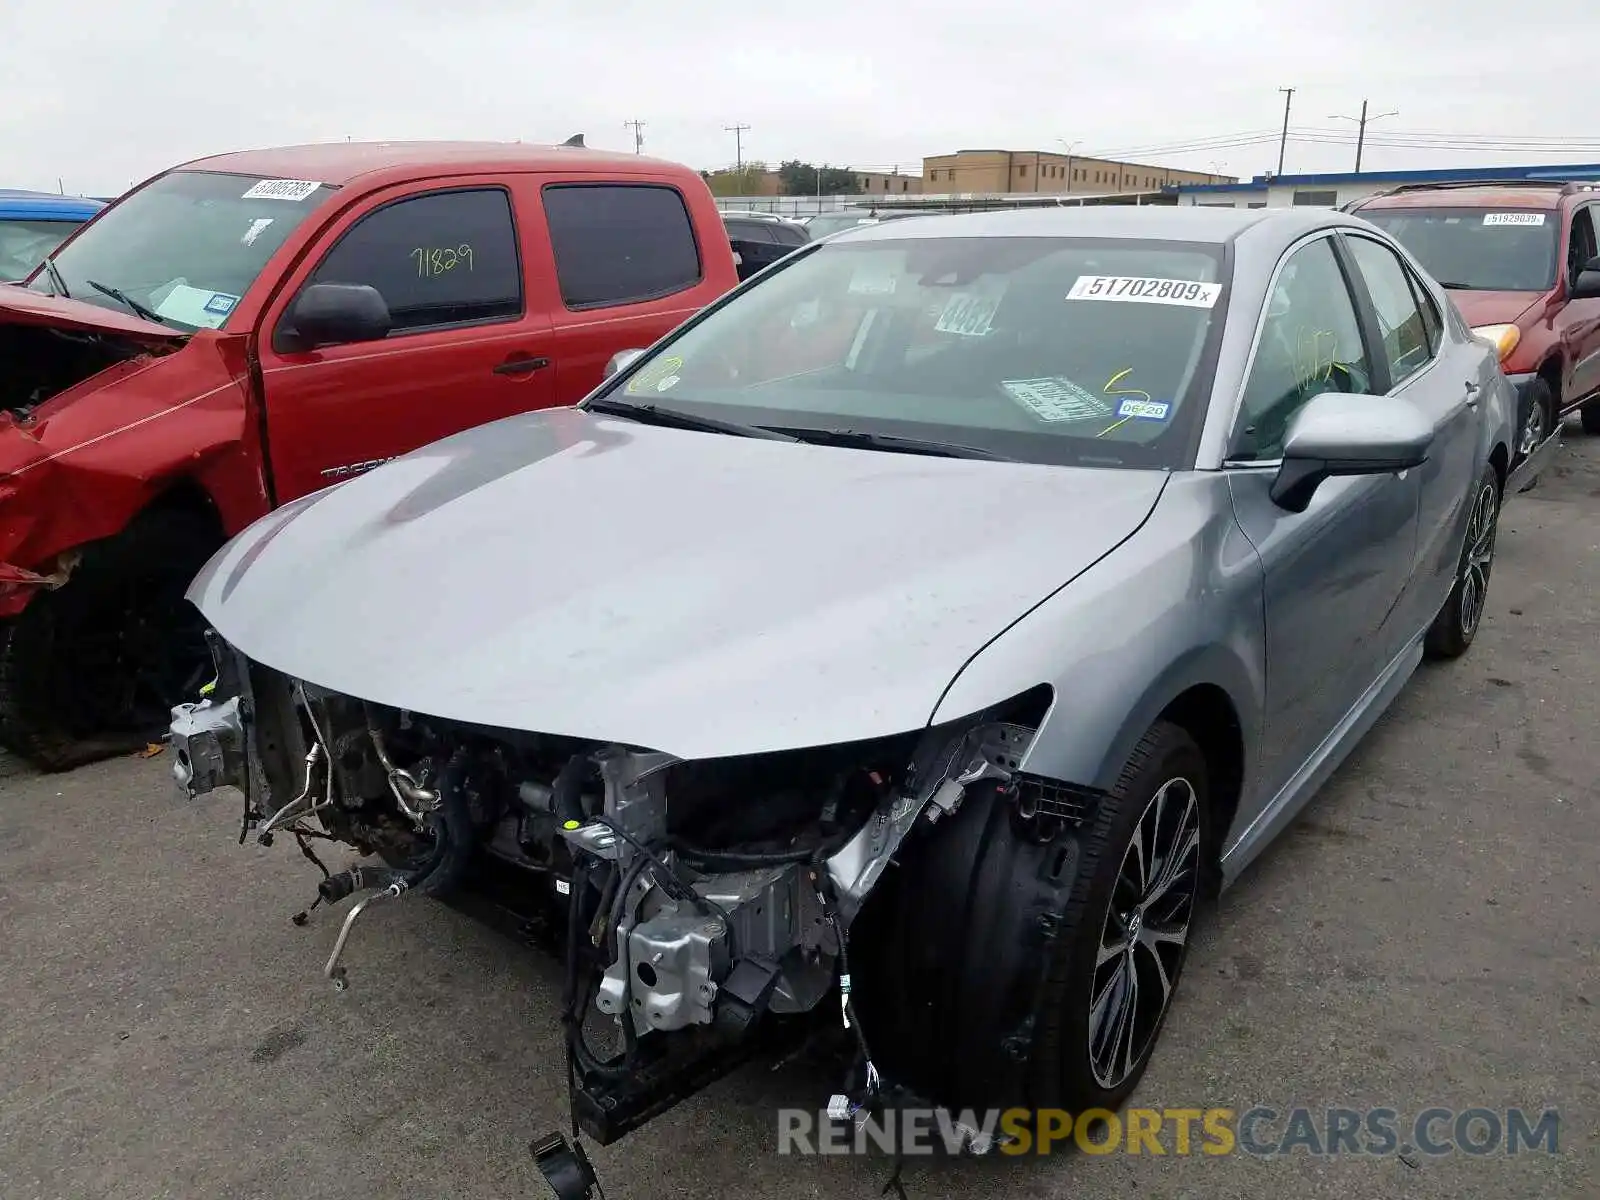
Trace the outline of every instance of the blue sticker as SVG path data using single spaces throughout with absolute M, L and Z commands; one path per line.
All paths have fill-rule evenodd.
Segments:
M 1116 410 L 1119 417 L 1159 421 L 1166 421 L 1171 406 L 1167 403 L 1148 400 L 1124 399 Z
M 214 293 L 204 306 L 204 310 L 209 313 L 220 315 L 227 315 L 237 303 L 238 297 L 220 293 Z

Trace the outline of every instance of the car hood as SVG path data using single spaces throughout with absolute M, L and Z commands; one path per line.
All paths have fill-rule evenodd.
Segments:
M 0 323 L 32 324 L 79 332 L 88 331 L 131 337 L 150 345 L 169 345 L 184 341 L 189 335 L 137 316 L 78 300 L 36 292 L 21 285 L 0 289 Z
M 1168 477 L 1162 472 L 1083 469 L 951 459 L 788 443 L 653 427 L 570 408 L 518 416 L 461 433 L 267 515 L 217 553 L 188 593 L 221 635 L 244 654 L 290 675 L 354 697 L 453 720 L 638 745 L 692 759 L 864 739 L 921 728 L 962 666 L 1014 620 L 1114 548 L 1148 517 Z M 1049 672 L 1042 667 L 994 701 L 1036 686 Z
M 1513 324 L 1545 297 L 1543 293 L 1536 294 L 1523 291 L 1483 291 L 1456 289 L 1448 293 L 1470 326 L 1477 327 L 1498 324 Z

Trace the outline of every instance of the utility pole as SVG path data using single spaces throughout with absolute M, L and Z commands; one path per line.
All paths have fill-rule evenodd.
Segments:
M 642 154 L 643 141 L 642 128 L 646 125 L 645 121 L 635 119 L 623 123 L 624 128 L 632 128 L 634 133 L 635 149 L 636 155 Z
M 1290 113 L 1292 98 L 1295 89 L 1291 87 L 1277 89 L 1286 94 L 1283 128 L 1280 143 L 1280 154 L 1278 162 L 1277 175 L 1281 176 L 1284 170 L 1287 136 L 1289 127 Z
M 751 129 L 750 125 L 741 123 L 724 127 L 725 131 L 734 132 L 736 137 L 736 173 L 742 174 L 742 133 Z
M 1385 117 L 1398 115 L 1397 110 L 1379 114 L 1368 117 L 1368 101 L 1364 99 L 1362 105 L 1360 118 L 1356 118 L 1337 114 L 1331 115 L 1329 119 L 1340 119 L 1358 121 L 1358 139 L 1355 158 L 1354 173 L 1360 173 L 1364 143 L 1365 128 L 1368 123 Z

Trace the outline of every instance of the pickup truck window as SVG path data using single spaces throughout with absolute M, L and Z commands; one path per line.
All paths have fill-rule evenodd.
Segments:
M 509 198 L 502 188 L 484 188 L 431 193 L 396 200 L 364 216 L 340 238 L 306 282 L 364 284 L 375 288 L 388 304 L 395 333 L 516 317 L 523 311 L 522 272 Z
M 163 175 L 105 210 L 53 256 L 56 274 L 72 298 L 126 312 L 130 301 L 175 329 L 225 328 L 232 310 L 291 232 L 323 203 L 335 190 L 311 181 L 273 181 L 238 174 L 181 170 Z M 47 293 L 56 289 L 49 272 L 38 272 L 28 286 Z
M 662 185 L 553 184 L 544 186 L 542 194 L 563 301 L 570 310 L 617 306 L 659 298 L 694 286 L 702 279 L 702 264 L 690 216 L 680 192 Z

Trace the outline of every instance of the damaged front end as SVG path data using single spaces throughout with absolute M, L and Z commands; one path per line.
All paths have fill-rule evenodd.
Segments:
M 323 973 L 342 990 L 350 928 L 371 902 L 415 892 L 448 898 L 464 891 L 489 894 L 513 912 L 566 963 L 563 1002 L 575 1122 L 601 1145 L 620 1138 L 762 1050 L 789 1044 L 818 1017 L 848 1031 L 858 1053 L 855 1094 L 833 1100 L 841 1116 L 871 1104 L 887 1073 L 868 1045 L 855 1009 L 864 970 L 851 961 L 881 958 L 877 941 L 906 931 L 856 936 L 858 920 L 911 838 L 937 837 L 973 794 L 1007 798 L 1012 818 L 1049 837 L 1082 815 L 1026 787 L 1018 769 L 1050 698 L 1046 688 L 964 721 L 869 741 L 720 759 L 687 760 L 637 747 L 463 724 L 334 694 L 246 660 L 211 633 L 220 673 L 208 699 L 173 710 L 175 776 L 191 798 L 228 784 L 245 794 L 240 839 L 292 835 L 314 861 L 313 840 L 334 839 L 382 862 L 324 874 L 313 909 L 366 889 L 370 894 L 347 914 Z

